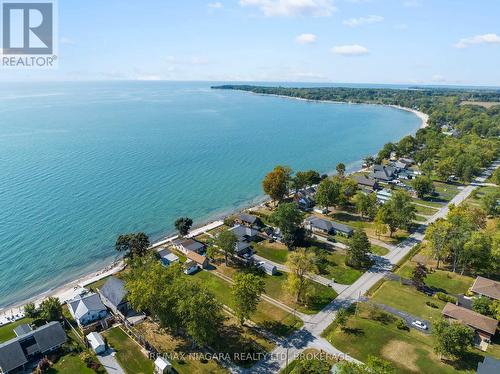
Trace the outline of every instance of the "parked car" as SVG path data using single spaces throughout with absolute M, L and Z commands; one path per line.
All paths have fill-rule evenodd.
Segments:
M 416 320 L 412 322 L 412 324 L 413 326 L 423 330 L 427 330 L 428 327 L 427 326 L 425 323 L 419 320 Z

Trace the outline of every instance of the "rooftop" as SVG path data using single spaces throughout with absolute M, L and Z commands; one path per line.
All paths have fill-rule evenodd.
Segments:
M 498 323 L 498 321 L 492 318 L 487 317 L 481 314 L 465 308 L 456 305 L 451 303 L 447 303 L 441 313 L 446 316 L 457 320 L 475 329 L 483 331 L 493 335 L 495 334 Z
M 471 291 L 472 291 L 480 295 L 483 295 L 496 300 L 500 300 L 500 282 L 495 281 L 490 279 L 478 276 L 474 282 L 472 286 Z

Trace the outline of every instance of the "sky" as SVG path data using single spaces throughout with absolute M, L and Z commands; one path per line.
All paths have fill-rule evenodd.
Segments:
M 16 70 L 0 68 L 0 81 L 91 80 L 172 80 L 308 82 L 470 85 L 500 86 L 500 0 L 214 0 L 149 0 L 145 1 L 115 0 L 58 0 L 58 65 L 56 69 Z

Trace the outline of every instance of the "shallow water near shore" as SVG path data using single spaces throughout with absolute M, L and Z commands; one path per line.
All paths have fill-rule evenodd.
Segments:
M 173 231 L 173 221 L 180 216 L 191 216 L 197 224 L 221 213 L 235 209 L 261 196 L 261 179 L 276 164 L 290 165 L 294 170 L 315 169 L 323 173 L 333 170 L 339 161 L 354 168 L 364 156 L 376 153 L 385 142 L 397 140 L 418 128 L 421 122 L 414 114 L 383 106 L 316 103 L 257 95 L 236 91 L 210 90 L 211 83 L 137 82 L 102 82 L 98 83 L 69 83 L 11 84 L 0 87 L 0 307 L 28 298 L 101 267 L 116 258 L 113 247 L 117 234 L 131 231 L 145 231 L 154 239 Z

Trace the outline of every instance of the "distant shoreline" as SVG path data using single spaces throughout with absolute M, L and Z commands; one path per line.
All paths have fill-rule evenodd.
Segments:
M 34 302 L 38 306 L 42 300 L 48 297 L 58 297 L 63 302 L 71 298 L 77 289 L 85 286 L 108 276 L 115 274 L 124 268 L 124 263 L 122 259 L 111 263 L 99 270 L 91 272 L 78 278 L 25 300 L 13 303 L 12 305 L 0 308 L 0 322 L 7 316 L 19 314 L 23 311 L 23 306 L 30 302 Z M 428 126 L 429 115 L 414 109 L 393 105 L 369 103 L 355 103 L 326 100 L 313 100 L 283 95 L 256 93 L 249 91 L 244 91 L 252 94 L 264 96 L 272 96 L 282 98 L 319 103 L 357 105 L 378 105 L 406 111 L 415 114 L 421 121 L 420 129 Z M 198 226 L 198 230 L 211 225 L 219 218 L 248 209 L 255 208 L 269 201 L 269 198 L 263 196 L 255 199 L 245 204 L 242 204 L 240 208 L 215 215 L 203 222 Z M 152 248 L 160 246 L 176 238 L 176 234 L 168 233 L 162 239 L 152 244 Z M 358 166 L 352 169 L 349 174 L 364 170 Z M 356 165 L 360 160 L 351 163 Z

